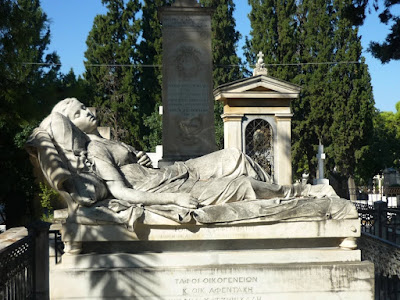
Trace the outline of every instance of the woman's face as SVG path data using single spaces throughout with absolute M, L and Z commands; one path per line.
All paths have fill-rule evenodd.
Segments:
M 67 117 L 80 129 L 84 132 L 87 133 L 91 133 L 95 131 L 97 127 L 97 121 L 95 117 L 81 102 L 77 101 L 73 101 L 73 102 L 69 107 L 67 113 Z

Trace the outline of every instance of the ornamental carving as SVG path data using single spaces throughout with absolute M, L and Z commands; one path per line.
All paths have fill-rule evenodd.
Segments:
M 183 79 L 188 79 L 196 76 L 201 69 L 200 52 L 192 47 L 181 47 L 177 52 L 175 60 L 176 66 L 178 73 L 179 77 Z
M 362 252 L 362 260 L 368 260 L 374 263 L 375 267 L 375 273 L 378 273 L 386 277 L 399 276 L 400 278 L 400 246 L 391 243 L 370 235 L 363 233 L 358 243 L 359 247 Z

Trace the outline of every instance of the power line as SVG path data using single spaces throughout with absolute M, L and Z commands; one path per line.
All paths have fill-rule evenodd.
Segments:
M 362 64 L 358 61 L 341 61 L 337 62 L 313 62 L 301 63 L 303 62 L 295 63 L 283 63 L 263 64 L 267 67 L 280 66 L 294 66 L 317 65 L 326 65 L 349 64 Z M 148 64 L 83 64 L 87 67 L 132 67 L 153 68 L 162 68 L 162 65 Z M 54 66 L 62 66 L 62 63 L 44 63 L 26 62 L 22 62 L 21 65 L 31 65 Z M 247 64 L 243 64 L 221 65 L 213 65 L 219 67 L 240 67 L 247 66 Z M 255 67 L 255 65 L 249 65 L 249 67 Z
M 280 63 L 268 64 L 264 63 L 264 66 L 291 66 L 310 65 L 321 65 L 340 64 L 359 64 L 362 62 L 354 61 L 342 61 L 338 62 L 319 62 L 301 63 L 302 62 L 296 63 Z M 242 64 L 240 65 L 216 65 L 214 66 L 222 67 L 226 66 L 233 67 L 244 65 L 248 65 L 246 64 Z M 250 67 L 255 67 L 255 65 L 250 65 Z

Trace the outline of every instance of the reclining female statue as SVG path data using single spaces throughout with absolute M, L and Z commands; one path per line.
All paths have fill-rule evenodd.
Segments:
M 33 134 L 28 144 L 35 147 L 39 136 L 48 134 L 72 176 L 61 176 L 59 180 L 53 175 L 48 175 L 47 180 L 59 190 L 67 192 L 75 202 L 82 206 L 95 206 L 104 199 L 114 199 L 106 203 L 108 208 L 118 213 L 133 207 L 150 211 L 181 222 L 187 222 L 194 216 L 196 220 L 202 223 L 222 222 L 269 216 L 273 220 L 279 219 L 330 218 L 356 217 L 355 210 L 350 202 L 339 198 L 330 185 L 320 185 L 314 186 L 297 184 L 289 186 L 282 186 L 271 183 L 268 175 L 251 159 L 237 149 L 226 149 L 200 157 L 159 169 L 152 169 L 148 156 L 121 142 L 107 140 L 98 135 L 96 118 L 81 102 L 74 98 L 67 98 L 56 105 L 50 114 Z M 46 174 L 46 163 L 41 163 L 42 170 Z

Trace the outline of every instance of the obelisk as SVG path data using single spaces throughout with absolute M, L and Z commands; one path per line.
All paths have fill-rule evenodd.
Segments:
M 159 10 L 162 26 L 163 48 L 163 85 L 162 90 L 163 112 L 163 158 L 160 165 L 167 165 L 177 161 L 182 161 L 201 156 L 216 150 L 215 141 L 213 93 L 211 39 L 211 17 L 213 10 L 208 8 L 204 8 L 195 0 L 178 0 L 169 7 L 164 7 Z

